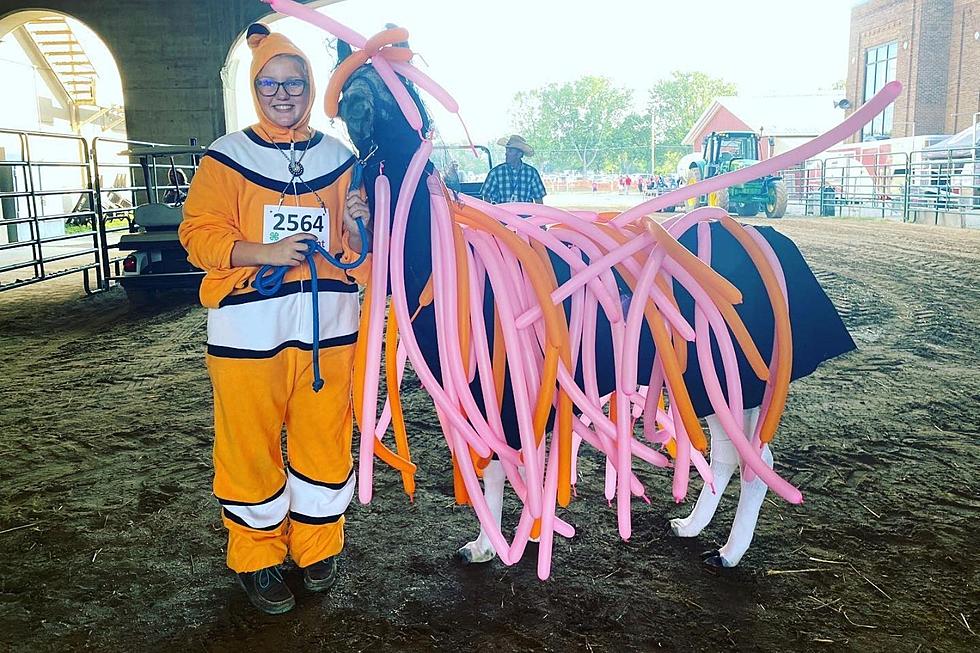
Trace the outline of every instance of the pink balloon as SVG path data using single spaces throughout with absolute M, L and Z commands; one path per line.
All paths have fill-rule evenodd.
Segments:
M 395 71 L 413 82 L 428 93 L 434 98 L 449 112 L 454 114 L 459 112 L 459 106 L 455 99 L 441 86 L 422 71 L 411 64 L 406 62 L 390 62 Z
M 381 56 L 371 57 L 371 63 L 392 94 L 402 112 L 412 129 L 420 132 L 422 128 L 422 119 L 418 107 L 407 91 L 404 85 L 398 78 L 387 59 Z
M 902 84 L 896 80 L 887 84 L 874 96 L 841 123 L 823 134 L 793 149 L 756 164 L 698 182 L 666 193 L 634 207 L 616 217 L 612 222 L 615 226 L 622 227 L 662 209 L 682 203 L 689 199 L 748 182 L 797 165 L 833 146 L 859 130 L 895 100 L 901 92 Z
M 369 503 L 372 496 L 376 416 L 385 313 L 385 306 L 388 268 L 385 263 L 388 258 L 388 229 L 390 209 L 390 188 L 387 177 L 379 175 L 375 183 L 375 200 L 373 250 L 373 259 L 379 262 L 371 268 L 371 286 L 374 290 L 371 299 L 363 392 L 361 411 L 362 418 L 359 457 L 359 477 L 358 481 L 359 499 L 363 504 Z
M 367 40 L 364 36 L 325 15 L 292 0 L 260 0 L 270 5 L 272 9 L 279 13 L 291 16 L 321 28 L 338 38 L 357 48 L 363 49 L 366 44 Z
M 788 308 L 788 295 L 785 278 L 781 265 L 771 246 L 752 225 L 744 225 L 749 234 L 762 250 L 779 283 L 782 294 Z M 758 421 L 752 439 L 753 448 L 762 450 L 761 435 L 762 423 L 771 405 L 772 395 L 774 386 L 770 383 L 766 385 Z M 775 378 L 775 372 L 779 363 L 777 334 L 774 332 L 773 350 L 770 365 L 770 378 Z M 743 476 L 747 482 L 751 482 L 755 476 L 751 469 L 747 467 L 743 469 Z

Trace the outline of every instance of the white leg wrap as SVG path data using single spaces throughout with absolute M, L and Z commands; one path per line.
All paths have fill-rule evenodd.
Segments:
M 714 477 L 715 489 L 704 483 L 694 508 L 688 517 L 672 519 L 670 523 L 673 533 L 680 537 L 695 537 L 709 524 L 716 510 L 722 495 L 737 467 L 737 463 L 725 461 L 726 455 L 716 455 L 719 450 L 733 446 L 724 433 L 720 428 L 711 427 L 710 432 L 711 436 L 710 467 Z
M 742 480 L 739 501 L 733 525 L 728 541 L 719 551 L 723 567 L 733 567 L 737 565 L 751 544 L 760 510 L 765 498 L 768 488 L 762 480 L 757 477 L 749 484 Z M 768 445 L 765 445 L 762 452 L 763 459 L 770 468 L 773 464 L 773 457 Z
M 499 460 L 492 460 L 483 471 L 484 494 L 494 520 L 498 528 L 501 522 L 504 484 L 506 476 L 502 466 Z M 481 563 L 490 561 L 496 556 L 496 552 L 491 543 L 482 525 L 477 539 L 468 543 L 459 549 L 457 553 L 460 559 L 468 563 Z
M 680 537 L 695 537 L 709 524 L 714 515 L 720 500 L 734 472 L 739 464 L 739 458 L 735 447 L 716 416 L 713 414 L 706 417 L 711 440 L 710 451 L 710 465 L 714 478 L 714 492 L 709 485 L 704 484 L 694 508 L 689 517 L 670 520 L 673 533 Z M 744 431 L 751 437 L 759 414 L 759 408 L 744 411 Z

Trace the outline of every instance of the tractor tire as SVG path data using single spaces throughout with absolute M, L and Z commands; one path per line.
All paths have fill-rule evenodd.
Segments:
M 755 217 L 759 212 L 759 204 L 756 202 L 749 202 L 738 206 L 737 213 L 740 217 Z
M 718 207 L 727 212 L 729 212 L 729 193 L 727 188 L 723 188 L 712 194 L 713 198 L 713 205 Z
M 701 181 L 701 176 L 698 168 L 690 168 L 684 184 L 689 186 Z M 704 205 L 701 196 L 697 196 L 686 200 L 686 206 L 689 211 Z
M 782 218 L 786 213 L 788 201 L 788 192 L 784 180 L 777 180 L 772 186 L 772 191 L 765 207 L 765 213 L 768 218 Z

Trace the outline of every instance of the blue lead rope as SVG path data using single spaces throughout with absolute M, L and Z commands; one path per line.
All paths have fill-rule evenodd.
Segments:
M 319 254 L 336 267 L 344 271 L 356 268 L 365 261 L 368 251 L 368 232 L 363 222 L 359 217 L 356 221 L 362 245 L 360 254 L 354 262 L 344 263 L 334 257 L 315 240 L 302 241 L 308 246 L 305 256 L 310 272 L 312 311 L 312 348 L 314 380 L 312 386 L 314 392 L 319 392 L 325 384 L 320 376 L 319 359 L 320 340 L 319 331 L 318 277 L 314 257 Z M 265 265 L 260 268 L 252 285 L 259 294 L 267 297 L 276 295 L 281 288 L 285 275 L 292 267 Z M 350 188 L 355 189 L 361 187 L 363 176 L 363 167 L 359 162 L 354 164 Z

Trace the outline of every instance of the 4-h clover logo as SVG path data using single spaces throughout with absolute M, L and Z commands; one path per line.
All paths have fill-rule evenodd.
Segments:
M 269 240 L 272 242 L 277 242 L 279 239 L 279 233 L 276 231 L 271 231 L 269 235 Z

